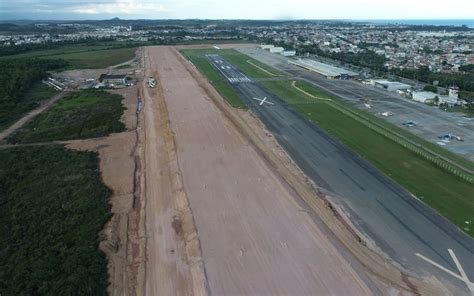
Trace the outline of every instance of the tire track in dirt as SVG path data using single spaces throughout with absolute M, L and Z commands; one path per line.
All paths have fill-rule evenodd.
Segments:
M 394 290 L 405 291 L 410 291 L 416 294 L 420 293 L 424 295 L 448 295 L 449 293 L 439 282 L 426 279 L 421 280 L 412 277 L 408 278 L 406 274 L 402 273 L 393 266 L 384 258 L 375 252 L 366 247 L 356 231 L 351 228 L 349 222 L 345 221 L 335 207 L 329 202 L 327 198 L 321 199 L 315 198 L 319 191 L 304 175 L 297 167 L 293 168 L 295 166 L 293 161 L 284 161 L 278 156 L 268 149 L 267 145 L 257 136 L 256 132 L 246 123 L 244 119 L 229 107 L 216 91 L 211 87 L 207 81 L 197 70 L 197 69 L 176 51 L 177 58 L 181 59 L 187 70 L 198 82 L 200 86 L 212 100 L 215 104 L 248 139 L 254 145 L 257 150 L 282 177 L 288 184 L 291 188 L 295 190 L 304 202 L 310 208 L 313 213 L 317 215 L 344 246 L 358 261 L 365 268 L 381 282 L 383 287 L 393 292 Z
M 169 126 L 168 111 L 159 79 L 157 79 L 157 87 L 153 89 L 143 87 L 145 120 L 146 196 L 147 209 L 146 218 L 147 255 L 145 289 L 145 295 L 207 295 L 208 291 L 203 262 L 202 262 L 199 238 L 195 228 L 192 214 L 183 185 L 175 147 L 174 136 Z M 149 76 L 158 77 L 153 69 L 147 69 Z
M 174 49 L 169 47 L 149 47 L 150 58 L 157 69 L 167 105 L 171 127 L 174 133 L 180 170 L 199 233 L 210 292 L 216 295 L 310 295 L 317 291 L 321 294 L 335 294 L 368 295 L 381 293 L 361 269 L 355 268 L 326 237 L 327 233 L 314 223 L 312 218 L 296 201 L 293 190 L 288 187 L 255 149 L 235 127 L 214 105 L 214 101 L 188 71 L 184 61 Z

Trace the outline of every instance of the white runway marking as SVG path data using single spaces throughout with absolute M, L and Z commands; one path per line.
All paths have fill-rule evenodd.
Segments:
M 467 275 L 461 265 L 456 256 L 452 250 L 453 249 L 448 249 L 448 251 L 450 254 L 458 269 L 460 273 L 462 278 L 469 282 L 469 277 L 468 279 Z
M 259 105 L 261 106 L 265 103 L 272 105 L 273 105 L 273 103 L 269 101 L 267 101 L 267 97 L 262 98 L 264 99 L 254 98 L 253 99 L 258 101 L 260 102 Z
M 448 249 L 448 251 L 452 258 L 460 274 L 455 273 L 439 264 L 428 258 L 418 253 L 415 253 L 415 255 L 426 261 L 431 264 L 449 274 L 465 283 L 473 296 L 474 296 L 474 283 L 470 281 L 461 265 L 456 256 L 452 250 L 453 249 Z

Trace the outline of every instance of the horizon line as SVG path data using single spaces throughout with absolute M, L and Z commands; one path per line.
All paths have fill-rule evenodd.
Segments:
M 213 21 L 416 21 L 443 21 L 443 20 L 469 21 L 474 22 L 474 19 L 464 18 L 260 18 L 253 18 L 249 19 L 241 18 L 132 18 L 110 17 L 112 18 L 82 19 L 78 18 L 64 19 L 57 18 L 59 19 L 50 18 L 46 19 L 24 18 L 13 18 L 0 20 L 0 22 L 11 21 L 94 21 L 117 20 L 129 21 L 140 20 L 190 20 Z

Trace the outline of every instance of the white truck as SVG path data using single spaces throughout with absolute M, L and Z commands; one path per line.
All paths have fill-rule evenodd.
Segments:
M 156 81 L 155 79 L 150 77 L 149 79 L 148 77 L 148 87 L 150 88 L 154 88 L 156 85 Z

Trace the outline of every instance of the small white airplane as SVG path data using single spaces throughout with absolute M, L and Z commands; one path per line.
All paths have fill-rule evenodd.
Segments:
M 367 103 L 364 103 L 364 105 L 365 107 L 370 109 L 371 107 L 371 105 Z
M 379 113 L 381 114 L 381 115 L 385 117 L 391 116 L 394 114 L 392 112 L 388 111 L 386 112 Z
M 273 105 L 273 103 L 269 101 L 267 101 L 267 97 L 262 98 L 264 99 L 254 98 L 253 99 L 258 101 L 260 102 L 259 105 L 261 106 L 265 103 L 267 103 L 271 105 Z

